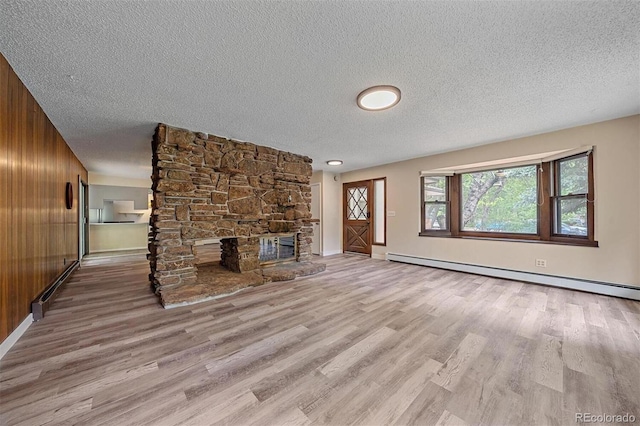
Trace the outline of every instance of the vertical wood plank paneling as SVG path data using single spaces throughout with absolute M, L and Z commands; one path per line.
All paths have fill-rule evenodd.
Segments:
M 8 299 L 8 287 L 9 265 L 8 259 L 9 235 L 10 230 L 9 223 L 9 181 L 8 150 L 6 144 L 8 140 L 8 131 L 9 127 L 8 120 L 8 82 L 9 68 L 2 64 L 0 67 L 0 336 L 5 336 L 9 334 L 9 325 L 7 319 L 9 310 Z
M 9 291 L 9 298 L 8 302 L 9 306 L 9 329 L 13 330 L 17 325 L 14 320 L 17 316 L 17 305 L 11 302 L 21 298 L 21 290 L 20 286 L 15 286 L 10 282 L 14 277 L 20 275 L 19 266 L 16 260 L 19 256 L 19 246 L 15 239 L 17 236 L 16 227 L 19 226 L 21 208 L 18 204 L 16 186 L 20 179 L 19 160 L 19 148 L 18 143 L 20 136 L 18 132 L 19 122 L 21 118 L 21 108 L 19 97 L 21 92 L 15 84 L 13 73 L 9 72 L 8 95 L 8 107 L 9 119 L 8 142 L 8 156 L 10 187 L 7 195 L 10 197 L 9 245 L 7 254 L 9 257 L 9 275 L 8 279 Z
M 65 270 L 70 261 L 77 259 L 78 223 L 77 183 L 79 174 L 86 182 L 87 172 L 59 134 L 35 100 L 13 71 L 5 58 L 0 55 L 0 324 L 0 341 L 4 340 L 24 319 L 30 312 L 30 302 L 60 274 Z M 64 201 L 65 182 L 72 182 L 74 186 L 74 208 L 67 211 Z

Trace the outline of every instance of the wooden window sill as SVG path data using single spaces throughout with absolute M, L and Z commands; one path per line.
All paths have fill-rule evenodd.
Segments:
M 597 241 L 591 241 L 583 239 L 568 237 L 562 237 L 556 236 L 549 240 L 541 240 L 538 236 L 532 235 L 528 238 L 508 237 L 479 236 L 459 235 L 455 236 L 448 232 L 422 232 L 417 235 L 423 237 L 449 238 L 475 240 L 501 241 L 504 242 L 515 242 L 541 244 L 566 245 L 588 247 L 597 247 L 599 246 Z

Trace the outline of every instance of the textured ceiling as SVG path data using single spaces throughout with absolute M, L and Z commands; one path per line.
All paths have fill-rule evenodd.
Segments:
M 434 2 L 348 1 L 293 2 L 256 1 L 87 1 L 1 0 L 0 5 L 0 49 L 86 167 L 93 172 L 130 177 L 150 176 L 150 139 L 157 121 L 312 156 L 316 169 L 329 169 L 323 162 L 336 157 L 345 161 L 343 166 L 330 169 L 339 172 L 639 113 L 640 107 L 640 3 L 606 1 L 584 2 Z M 356 107 L 357 94 L 371 85 L 390 84 L 402 89 L 402 102 L 388 111 L 366 112 Z

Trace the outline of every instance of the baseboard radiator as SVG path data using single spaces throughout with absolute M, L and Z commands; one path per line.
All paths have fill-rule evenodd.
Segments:
M 640 301 L 640 288 L 631 286 L 595 281 L 549 275 L 526 272 L 454 262 L 443 261 L 408 255 L 393 253 L 386 253 L 387 260 L 455 271 L 526 282 L 570 289 Z
M 71 263 L 69 267 L 50 284 L 31 304 L 31 308 L 33 316 L 33 320 L 37 321 L 43 318 L 45 313 L 49 308 L 55 298 L 63 288 L 71 274 L 80 266 L 80 262 L 76 260 Z

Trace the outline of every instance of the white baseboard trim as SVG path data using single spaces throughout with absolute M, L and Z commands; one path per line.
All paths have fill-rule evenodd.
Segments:
M 328 256 L 337 254 L 341 254 L 342 252 L 342 250 L 334 250 L 330 251 L 323 251 L 322 256 Z
M 11 348 L 19 339 L 26 331 L 33 322 L 33 315 L 30 313 L 23 321 L 5 340 L 0 343 L 0 361 Z
M 456 271 L 526 282 L 570 289 L 640 301 L 640 288 L 618 284 L 587 280 L 534 273 L 505 269 L 460 263 L 436 260 L 414 256 L 392 253 L 386 253 L 387 260 Z

